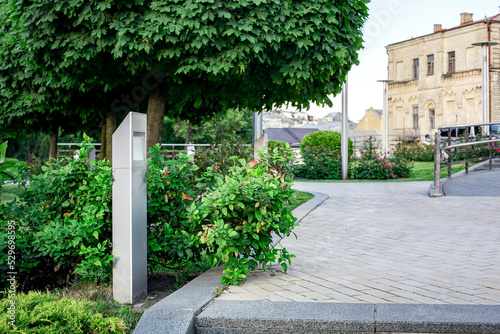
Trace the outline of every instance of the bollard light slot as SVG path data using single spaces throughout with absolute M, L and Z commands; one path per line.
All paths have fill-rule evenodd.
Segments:
M 133 136 L 132 151 L 133 161 L 145 161 L 146 154 L 145 153 L 145 133 L 143 132 L 137 132 L 133 131 Z

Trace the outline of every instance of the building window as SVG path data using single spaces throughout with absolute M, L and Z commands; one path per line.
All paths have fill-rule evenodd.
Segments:
M 419 127 L 418 122 L 418 106 L 413 106 L 412 112 L 413 118 L 413 128 L 414 130 L 418 130 Z
M 448 53 L 448 73 L 454 73 L 455 71 L 455 51 L 453 51 Z
M 434 55 L 428 55 L 427 58 L 427 75 L 433 75 L 434 73 Z
M 418 79 L 419 75 L 419 59 L 417 58 L 415 59 L 413 59 L 413 79 Z
M 435 127 L 435 109 L 429 109 L 429 127 L 430 129 L 434 129 Z

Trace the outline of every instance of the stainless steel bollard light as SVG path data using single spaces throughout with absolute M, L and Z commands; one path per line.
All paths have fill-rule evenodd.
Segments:
M 131 304 L 147 297 L 147 168 L 146 140 L 147 136 L 146 131 L 147 118 L 146 114 L 130 112 L 113 135 L 112 157 L 113 161 L 113 187 L 112 196 L 113 214 L 112 237 L 114 258 L 113 263 L 113 298 L 121 303 Z

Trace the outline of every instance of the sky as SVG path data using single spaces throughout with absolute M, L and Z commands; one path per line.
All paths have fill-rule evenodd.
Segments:
M 364 48 L 359 53 L 360 64 L 352 68 L 348 77 L 348 115 L 350 120 L 359 122 L 368 108 L 383 109 L 383 84 L 376 81 L 387 79 L 387 56 L 385 47 L 390 44 L 433 33 L 434 24 L 442 24 L 443 29 L 448 29 L 460 25 L 460 13 L 464 12 L 473 13 L 474 21 L 495 15 L 499 13 L 500 0 L 373 0 L 368 4 L 369 10 L 369 17 L 364 26 Z M 332 108 L 323 108 L 313 105 L 308 113 L 320 117 L 332 112 L 341 112 L 341 93 L 333 99 L 334 104 Z

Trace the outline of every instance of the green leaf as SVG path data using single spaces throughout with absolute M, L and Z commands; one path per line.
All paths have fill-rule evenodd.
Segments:
M 8 142 L 6 141 L 0 145 L 0 164 L 4 163 L 6 155 L 6 151 Z
M 262 215 L 260 210 L 256 210 L 254 213 L 257 220 L 260 221 L 262 220 Z
M 93 236 L 97 239 L 99 239 L 99 235 L 98 231 L 94 231 L 93 234 Z

